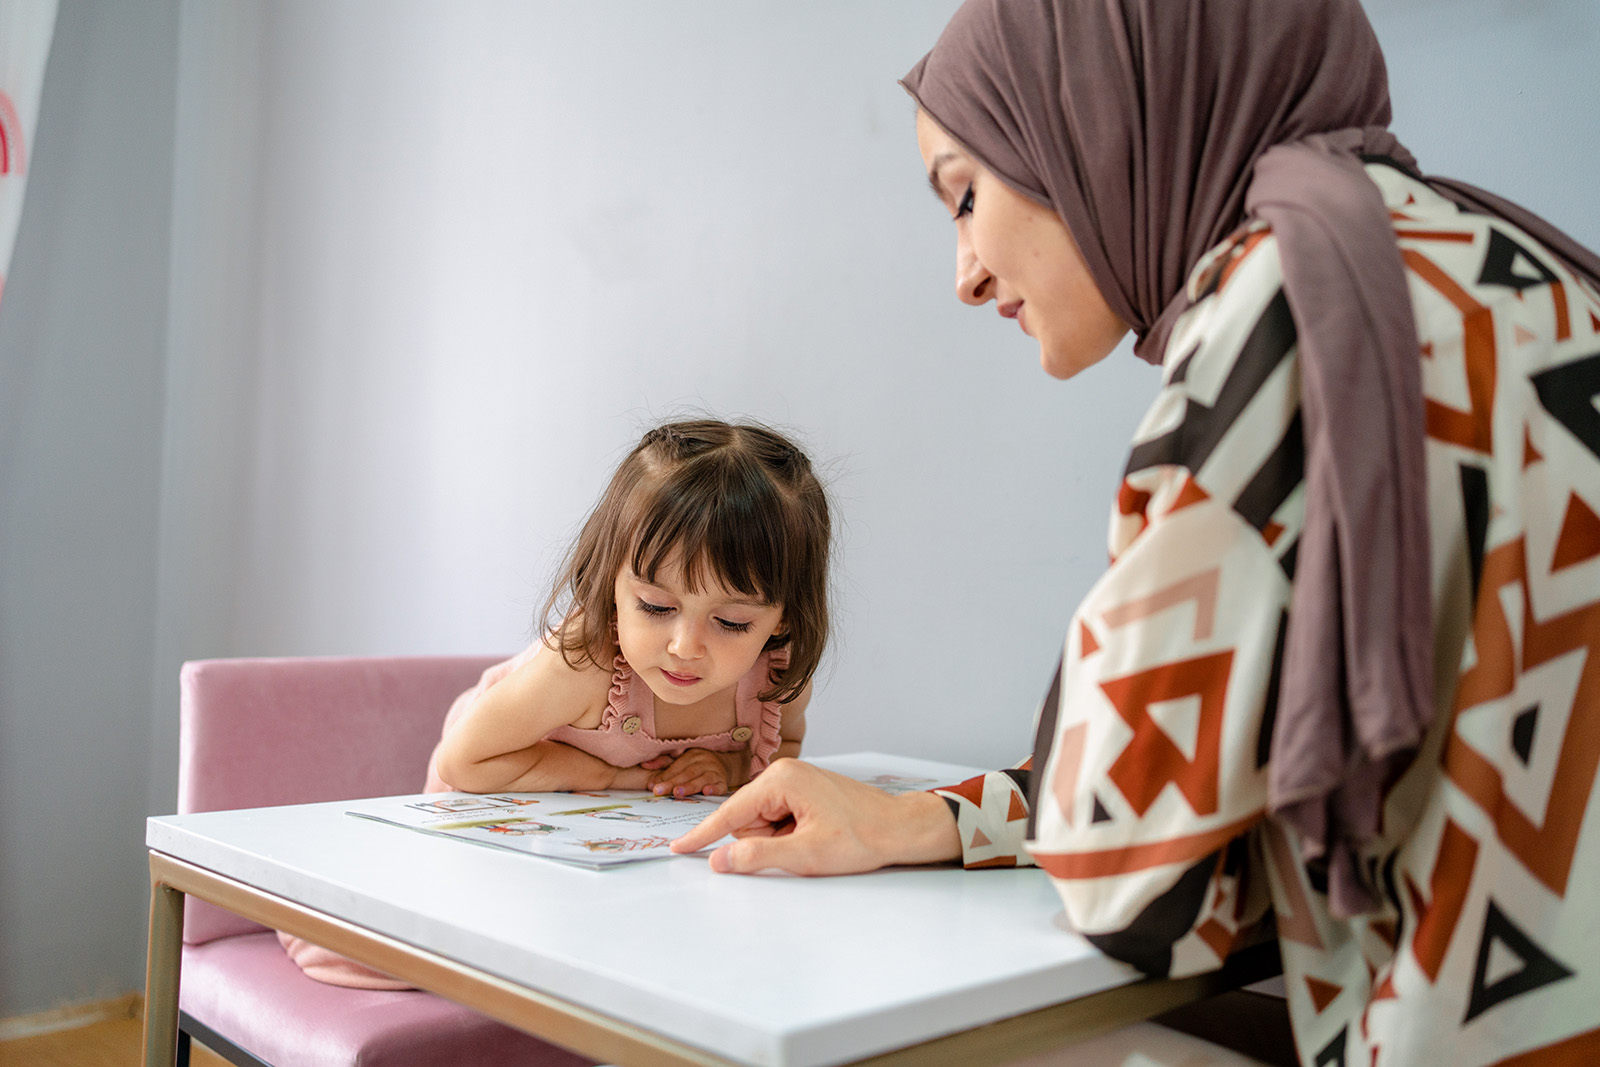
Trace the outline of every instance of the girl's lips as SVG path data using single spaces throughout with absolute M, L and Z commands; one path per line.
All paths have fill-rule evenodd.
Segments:
M 682 686 L 689 686 L 695 684 L 700 680 L 699 676 L 687 674 L 679 674 L 669 671 L 663 670 L 662 673 L 667 680 L 675 685 Z

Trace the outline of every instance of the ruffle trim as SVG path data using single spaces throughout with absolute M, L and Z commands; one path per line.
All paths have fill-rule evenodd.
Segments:
M 620 724 L 627 714 L 628 696 L 633 676 L 632 669 L 619 650 L 614 657 L 612 682 L 608 693 L 606 706 L 599 729 L 609 729 Z
M 782 705 L 775 701 L 761 701 L 761 715 L 751 752 L 750 778 L 753 778 L 768 766 L 781 743 Z M 774 674 L 787 668 L 790 662 L 790 650 L 786 644 L 767 654 L 767 677 L 758 688 L 767 688 Z
M 750 774 L 752 778 L 768 766 L 781 743 L 783 705 L 774 700 L 760 702 L 760 713 L 751 746 Z M 620 729 L 623 721 L 630 715 L 629 698 L 634 671 L 619 651 L 614 657 L 612 681 L 599 730 Z M 738 696 L 754 700 L 755 694 L 771 685 L 774 674 L 787 668 L 790 662 L 790 651 L 786 645 L 765 653 L 766 672 L 752 672 L 754 679 L 748 676 L 738 684 Z M 674 739 L 673 744 L 694 747 L 694 742 L 726 737 L 730 731 L 693 738 Z M 736 725 L 742 724 L 736 715 Z

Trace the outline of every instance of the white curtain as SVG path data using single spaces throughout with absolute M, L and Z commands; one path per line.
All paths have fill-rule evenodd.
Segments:
M 9 266 L 21 215 L 44 72 L 56 21 L 57 0 L 0 0 L 0 300 L 3 300 L 5 274 Z

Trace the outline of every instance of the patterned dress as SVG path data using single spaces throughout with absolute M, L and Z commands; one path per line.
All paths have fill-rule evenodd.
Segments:
M 1036 862 L 1055 880 L 1071 922 L 1104 950 L 1161 976 L 1212 970 L 1266 920 L 1275 921 L 1299 1055 L 1306 1066 L 1600 1064 L 1600 665 L 1600 443 L 1600 296 L 1509 223 L 1465 213 L 1390 165 L 1367 166 L 1391 210 L 1422 343 L 1438 713 L 1419 756 L 1388 788 L 1370 864 L 1384 899 L 1381 912 L 1340 919 L 1329 909 L 1326 874 L 1268 814 L 1266 768 L 1304 493 L 1295 332 L 1272 233 L 1256 226 L 1209 254 L 1189 279 L 1193 307 L 1172 333 L 1162 387 L 1135 439 L 1110 526 L 1111 565 L 1072 618 L 1059 673 L 1041 711 L 1036 770 L 1001 771 L 940 791 L 955 809 L 969 867 Z

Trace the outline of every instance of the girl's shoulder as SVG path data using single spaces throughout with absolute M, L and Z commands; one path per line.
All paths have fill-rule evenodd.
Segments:
M 547 641 L 542 639 L 520 656 L 521 662 L 502 684 L 508 684 L 530 696 L 536 695 L 542 700 L 554 700 L 565 706 L 583 709 L 572 725 L 581 725 L 597 723 L 607 703 L 614 672 L 610 665 L 602 666 L 576 653 L 567 656 L 553 637 Z

